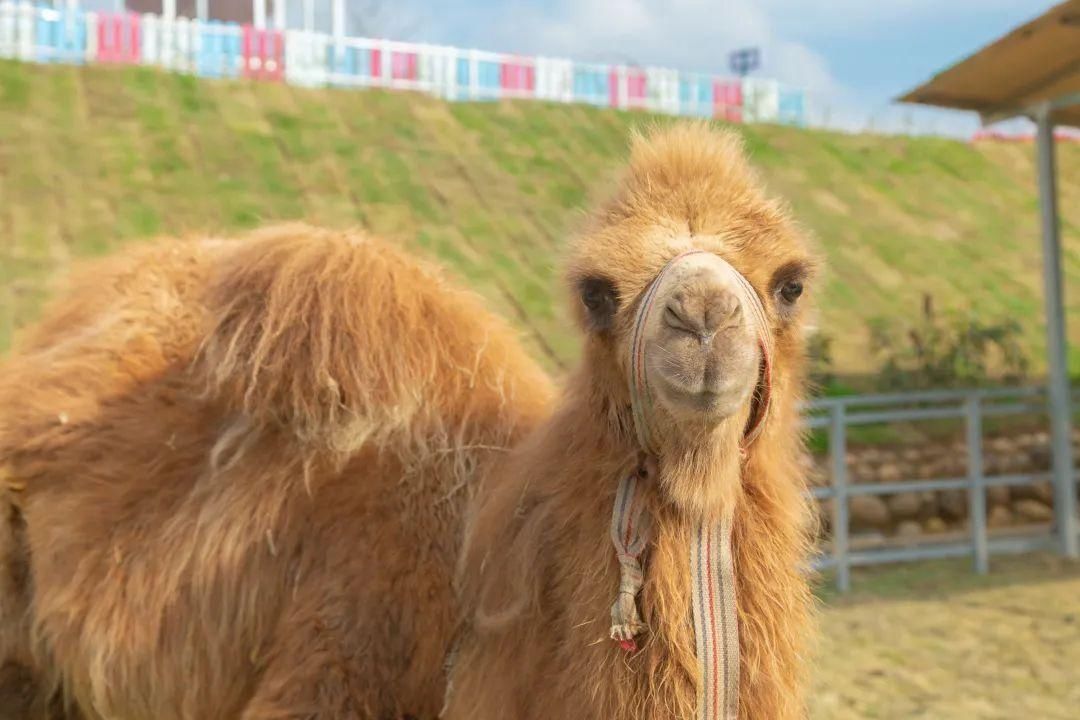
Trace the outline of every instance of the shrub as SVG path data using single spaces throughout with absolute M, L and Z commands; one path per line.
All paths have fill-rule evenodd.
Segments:
M 891 390 L 901 390 L 983 385 L 989 382 L 1018 383 L 1026 377 L 1029 365 L 1022 343 L 1022 325 L 1011 317 L 989 322 L 974 312 L 943 315 L 936 312 L 931 296 L 924 294 L 921 311 L 913 323 L 905 324 L 890 318 L 876 318 L 869 322 L 870 349 L 879 363 L 879 384 Z

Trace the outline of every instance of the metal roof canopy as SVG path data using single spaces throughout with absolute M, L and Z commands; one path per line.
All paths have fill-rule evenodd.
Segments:
M 899 98 L 900 101 L 978 112 L 986 124 L 1021 115 L 1033 116 L 1047 110 L 1055 123 L 1080 126 L 1080 0 L 1066 0 L 1041 16 L 1019 27 Z
M 1036 141 L 1041 212 L 1048 371 L 1048 389 L 1052 437 L 1055 520 L 1063 553 L 1074 558 L 1078 555 L 1076 492 L 1071 440 L 1071 408 L 1064 319 L 1059 220 L 1057 205 L 1055 144 L 1053 133 L 1055 124 L 1080 125 L 1080 0 L 1066 0 L 1041 16 L 1021 26 L 903 96 L 900 101 L 978 112 L 985 124 L 1025 115 L 1036 121 L 1038 132 Z

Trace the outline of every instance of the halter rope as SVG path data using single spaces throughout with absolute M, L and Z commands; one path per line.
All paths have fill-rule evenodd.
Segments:
M 689 559 L 691 569 L 693 620 L 699 669 L 698 720 L 735 720 L 738 714 L 739 646 L 734 564 L 732 548 L 732 510 L 727 507 L 719 521 L 701 524 L 691 536 Z M 610 636 L 626 651 L 637 650 L 636 637 L 647 629 L 635 602 L 645 579 L 640 558 L 649 539 L 650 518 L 644 499 L 638 496 L 639 485 L 649 476 L 644 464 L 621 480 L 617 488 L 611 526 L 611 536 L 621 568 L 618 596 L 611 609 Z M 646 374 L 644 329 L 665 275 L 681 260 L 705 251 L 693 250 L 682 253 L 669 261 L 650 284 L 640 304 L 632 333 L 629 384 L 632 414 L 639 443 L 646 453 L 656 455 L 650 425 L 653 401 Z M 770 405 L 771 361 L 767 317 L 759 296 L 745 276 L 721 259 L 735 280 L 739 296 L 757 330 L 761 355 L 759 382 L 741 444 L 743 452 L 759 435 Z

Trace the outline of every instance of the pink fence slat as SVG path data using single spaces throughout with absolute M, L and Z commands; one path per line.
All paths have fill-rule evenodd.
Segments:
M 374 48 L 370 50 L 370 76 L 375 79 L 381 78 L 382 73 L 382 51 L 378 48 Z
M 102 63 L 117 64 L 139 64 L 141 56 L 141 27 L 139 15 L 134 13 L 102 13 L 98 16 L 97 27 L 97 60 Z
M 530 94 L 534 93 L 536 85 L 535 67 L 531 61 L 520 59 L 515 59 L 502 62 L 500 66 L 500 87 L 515 94 Z
M 243 77 L 256 77 L 261 70 L 262 58 L 257 46 L 258 40 L 258 33 L 253 26 L 248 25 L 244 25 L 242 29 L 242 37 Z
M 264 42 L 263 49 L 266 60 L 264 64 L 265 73 L 264 79 L 276 82 L 284 82 L 285 58 L 285 40 L 283 31 L 264 31 Z
M 274 30 L 260 30 L 245 24 L 242 30 L 242 52 L 244 64 L 243 75 L 249 78 L 268 81 L 281 82 L 284 78 L 284 33 Z
M 413 81 L 417 80 L 418 74 L 417 53 L 413 52 L 395 52 L 391 52 L 391 78 L 395 80 L 402 80 Z
M 642 108 L 647 106 L 647 80 L 645 71 L 638 68 L 630 68 L 627 72 L 627 102 L 628 106 Z
M 737 123 L 742 121 L 743 99 L 742 84 L 738 82 L 722 81 L 714 81 L 713 94 L 714 103 L 713 114 L 715 118 Z
M 612 68 L 609 74 L 609 102 L 612 107 L 622 107 L 625 102 L 625 107 L 636 108 L 642 108 L 647 107 L 647 82 L 645 70 L 638 68 L 621 68 Z M 625 77 L 625 86 L 621 87 L 623 82 Z

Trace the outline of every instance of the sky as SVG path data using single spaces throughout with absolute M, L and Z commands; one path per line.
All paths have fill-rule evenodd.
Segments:
M 844 129 L 968 134 L 979 126 L 975 115 L 894 106 L 890 100 L 1026 20 L 1057 4 L 1054 0 L 442 0 L 346 0 L 364 8 L 381 7 L 375 18 L 381 35 L 490 50 L 565 57 L 587 61 L 628 62 L 727 75 L 729 51 L 753 45 L 762 49 L 762 68 L 756 73 L 806 90 L 810 94 L 814 122 Z

